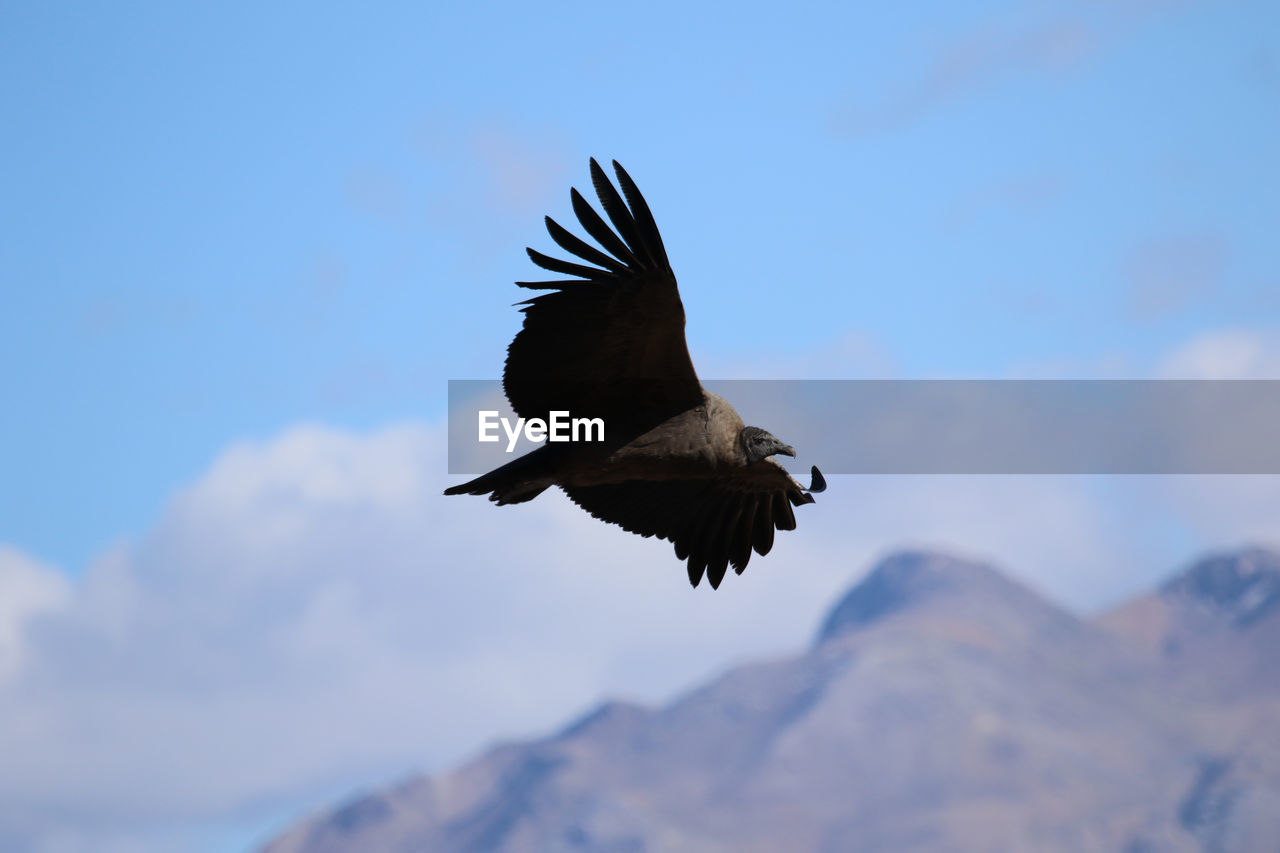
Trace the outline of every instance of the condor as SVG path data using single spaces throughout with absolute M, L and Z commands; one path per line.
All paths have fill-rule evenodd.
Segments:
M 486 494 L 499 505 L 524 502 L 555 485 L 592 516 L 645 537 L 655 536 L 673 542 L 677 558 L 686 561 L 689 582 L 696 587 L 703 576 L 717 589 L 730 565 L 741 575 L 753 551 L 764 556 L 772 547 L 775 531 L 796 529 L 793 507 L 813 502 L 826 483 L 816 466 L 807 490 L 771 457 L 777 454 L 795 457 L 795 450 L 761 428 L 746 425 L 728 402 L 702 388 L 690 359 L 684 334 L 685 316 L 677 285 L 651 211 L 626 170 L 613 162 L 621 194 L 594 159 L 590 160 L 590 177 L 612 229 L 575 189 L 570 190 L 573 209 L 583 229 L 601 248 L 594 247 L 547 217 L 546 226 L 554 242 L 585 264 L 526 250 L 536 265 L 569 278 L 516 284 L 524 288 L 551 291 L 523 302 L 524 326 L 509 345 L 503 379 L 505 395 L 520 418 L 548 420 L 552 411 L 604 420 L 605 442 L 549 443 L 472 481 L 446 489 L 445 494 Z

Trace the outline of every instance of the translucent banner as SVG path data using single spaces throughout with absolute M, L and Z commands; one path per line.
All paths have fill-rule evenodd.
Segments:
M 828 474 L 1280 474 L 1280 380 L 704 380 L 704 387 L 730 401 L 747 424 L 762 427 L 796 448 L 798 469 L 816 465 Z M 511 412 L 497 380 L 450 380 L 449 385 L 449 471 L 456 475 L 475 475 L 504 464 L 551 436 L 595 440 L 594 423 L 573 423 L 580 413 L 565 411 L 559 421 L 531 431 Z M 602 424 L 605 442 L 610 440 L 608 422 Z

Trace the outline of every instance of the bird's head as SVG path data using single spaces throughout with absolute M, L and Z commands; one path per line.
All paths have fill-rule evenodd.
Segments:
M 794 448 L 782 442 L 767 431 L 757 427 L 747 426 L 741 430 L 739 438 L 744 452 L 749 463 L 761 461 L 767 457 L 780 454 L 794 458 L 796 454 Z

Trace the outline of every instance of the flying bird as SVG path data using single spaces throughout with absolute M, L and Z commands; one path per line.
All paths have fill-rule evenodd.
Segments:
M 647 538 L 653 536 L 672 542 L 678 559 L 686 560 L 689 582 L 696 587 L 703 576 L 717 589 L 730 565 L 741 575 L 754 551 L 763 556 L 772 549 L 775 530 L 795 530 L 793 507 L 815 502 L 811 493 L 824 491 L 826 483 L 816 466 L 807 490 L 771 457 L 777 454 L 795 457 L 795 450 L 762 428 L 745 425 L 731 404 L 701 386 L 689 356 L 684 332 L 685 315 L 674 275 L 649 206 L 626 171 L 613 161 L 621 194 L 595 160 L 590 159 L 591 181 L 612 229 L 575 188 L 571 190 L 572 207 L 584 231 L 600 245 L 597 249 L 546 216 L 546 228 L 557 245 L 584 263 L 553 258 L 529 248 L 528 255 L 537 266 L 569 278 L 516 284 L 525 288 L 550 291 L 521 302 L 524 324 L 509 346 L 503 377 L 504 393 L 518 417 L 547 421 L 553 411 L 604 422 L 604 441 L 551 442 L 469 482 L 446 489 L 445 494 L 486 495 L 499 505 L 526 502 L 554 484 L 592 516 Z

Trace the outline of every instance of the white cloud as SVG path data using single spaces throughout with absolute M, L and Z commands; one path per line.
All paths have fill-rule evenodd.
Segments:
M 790 627 L 810 630 L 814 609 L 774 619 L 768 584 L 690 591 L 668 544 L 642 540 L 596 522 L 558 495 L 501 510 L 477 498 L 445 498 L 443 429 L 403 426 L 360 437 L 312 426 L 294 429 L 267 443 L 232 446 L 195 483 L 174 498 L 156 526 L 140 541 L 105 554 L 73 585 L 15 555 L 14 588 L 64 587 L 59 606 L 34 623 L 16 621 L 6 648 L 23 649 L 24 666 L 0 684 L 0 847 L 37 849 L 60 838 L 103 837 L 225 817 L 332 785 L 379 781 L 421 765 L 436 767 L 460 759 L 496 735 L 530 734 L 559 724 L 605 694 L 624 693 L 658 699 L 728 661 L 777 650 Z M 796 540 L 782 536 L 771 560 L 752 567 L 753 576 L 767 580 Z
M 24 647 L 31 622 L 40 615 L 56 610 L 65 604 L 69 591 L 69 585 L 65 578 L 54 570 L 31 559 L 13 548 L 0 544 L 0 681 L 14 673 L 22 663 Z
M 1280 506 L 1280 475 L 1222 475 L 1214 476 L 1168 478 L 1161 499 L 1166 513 L 1183 520 L 1190 532 L 1200 538 L 1223 543 L 1251 543 L 1280 550 L 1280 517 L 1275 508 Z
M 1157 368 L 1157 376 L 1167 379 L 1280 379 L 1280 336 L 1273 331 L 1240 328 L 1212 330 L 1198 334 L 1163 358 Z
M 926 57 L 914 74 L 885 89 L 877 100 L 870 103 L 847 102 L 839 109 L 832 122 L 832 129 L 840 135 L 857 136 L 910 123 L 964 94 L 986 89 L 1009 77 L 1028 74 L 1057 74 L 1074 69 L 1098 50 L 1100 35 L 1095 24 L 1076 16 L 1041 19 L 998 26 L 982 24 L 940 45 Z
M 858 137 L 907 125 L 966 95 L 985 92 L 1018 77 L 1051 77 L 1073 72 L 1099 60 L 1151 24 L 1187 5 L 1179 0 L 1128 0 L 1103 4 L 1035 3 L 999 20 L 979 19 L 963 32 L 931 43 L 925 53 L 916 55 L 912 73 L 869 92 L 866 98 L 849 99 L 836 110 L 831 122 L 832 131 L 841 136 Z
M 0 650 L 22 662 L 0 681 L 0 847 L 19 850 L 73 849 L 79 840 L 120 838 L 120 850 L 147 839 L 154 849 L 184 849 L 173 827 L 208 825 L 391 780 L 418 767 L 437 770 L 474 753 L 493 738 L 546 732 L 610 694 L 657 702 L 733 663 L 795 649 L 808 642 L 826 608 L 873 559 L 903 544 L 933 545 L 992 559 L 1060 600 L 1094 607 L 1150 584 L 1203 540 L 1168 542 L 1164 532 L 1185 504 L 1150 499 L 1163 488 L 1158 478 L 1126 487 L 1084 477 L 837 477 L 816 505 L 798 511 L 799 531 L 779 535 L 774 552 L 716 590 L 690 590 L 668 543 L 641 539 L 591 519 L 556 492 L 515 507 L 498 508 L 476 497 L 446 498 L 444 427 L 403 425 L 364 435 L 300 426 L 266 442 L 235 445 L 174 500 L 141 540 L 103 555 L 74 583 L 14 552 L 0 552 Z M 1218 528 L 1206 523 L 1196 536 L 1211 539 Z

